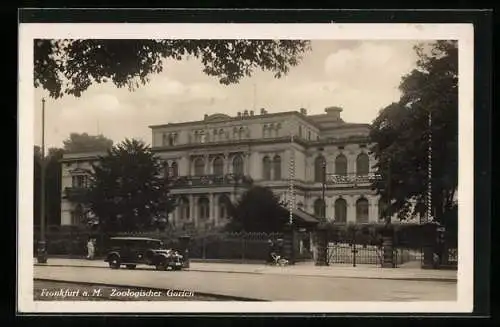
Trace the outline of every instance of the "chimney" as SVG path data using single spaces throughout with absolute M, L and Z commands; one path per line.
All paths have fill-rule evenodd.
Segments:
M 244 110 L 244 117 L 248 117 L 249 115 L 249 114 L 248 110 Z
M 325 108 L 325 112 L 330 116 L 336 120 L 341 120 L 340 113 L 344 110 L 340 107 L 334 106 L 330 107 Z
M 264 109 L 266 108 L 262 108 L 261 107 L 260 112 L 261 115 L 264 115 L 268 112 Z
M 204 115 L 204 120 L 206 120 L 207 119 L 209 115 L 207 114 Z
M 241 118 L 242 117 L 242 113 L 240 112 L 238 112 L 237 115 L 238 118 Z
M 250 112 L 250 116 L 254 116 L 254 112 L 252 109 Z
M 303 108 L 300 108 L 300 113 L 303 115 L 307 115 L 307 109 Z

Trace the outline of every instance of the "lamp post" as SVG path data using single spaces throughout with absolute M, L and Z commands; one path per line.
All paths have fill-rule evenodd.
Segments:
M 295 263 L 294 228 L 293 225 L 293 210 L 295 206 L 295 187 L 294 183 L 295 173 L 295 157 L 293 145 L 294 143 L 293 129 L 291 129 L 290 140 L 290 150 L 289 173 L 289 179 L 288 202 L 289 216 L 288 223 L 285 228 L 284 247 L 285 255 L 289 260 L 290 265 Z
M 318 252 L 317 259 L 315 264 L 318 266 L 328 266 L 327 253 L 327 249 L 328 245 L 326 223 L 326 204 L 325 200 L 326 182 L 327 182 L 326 178 L 327 174 L 326 169 L 326 160 L 323 155 L 322 166 L 322 205 L 320 215 L 320 222 L 318 226 L 317 234 L 317 238 Z M 322 155 L 324 149 L 319 147 L 319 151 Z
M 41 159 L 41 187 L 40 191 L 41 201 L 40 216 L 40 237 L 38 245 L 37 254 L 37 263 L 47 263 L 46 241 L 45 234 L 46 215 L 45 214 L 45 151 L 45 132 L 44 134 L 45 126 L 45 100 L 46 99 L 42 98 L 42 116 L 41 120 L 42 124 Z
M 395 266 L 393 240 L 392 219 L 391 212 L 390 208 L 392 204 L 391 185 L 392 171 L 392 167 L 391 169 L 392 162 L 391 158 L 388 158 L 387 165 L 386 187 L 387 209 L 385 215 L 385 223 L 384 234 L 382 239 L 383 253 L 383 257 L 382 268 L 395 268 Z

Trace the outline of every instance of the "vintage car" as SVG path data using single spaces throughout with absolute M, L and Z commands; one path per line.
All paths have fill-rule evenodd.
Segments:
M 177 250 L 171 249 L 166 249 L 162 241 L 157 239 L 142 237 L 112 237 L 110 240 L 110 249 L 104 261 L 109 263 L 109 267 L 113 269 L 118 269 L 123 265 L 129 269 L 135 269 L 137 264 L 143 264 L 151 266 L 155 266 L 157 270 L 181 270 L 183 266 L 183 257 Z

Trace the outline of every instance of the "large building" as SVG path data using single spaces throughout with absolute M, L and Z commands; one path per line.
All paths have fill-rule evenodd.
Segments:
M 293 179 L 296 207 L 312 214 L 342 223 L 349 222 L 366 223 L 379 221 L 379 198 L 370 187 L 374 160 L 369 151 L 369 125 L 344 122 L 341 116 L 342 109 L 337 107 L 325 108 L 325 114 L 309 115 L 306 110 L 275 113 L 268 113 L 264 108 L 257 112 L 245 110 L 233 117 L 223 114 L 205 114 L 203 120 L 150 126 L 152 133 L 152 148 L 165 163 L 166 171 L 170 176 L 172 191 L 177 197 L 178 204 L 170 219 L 177 226 L 189 224 L 199 227 L 224 224 L 227 220 L 226 202 L 235 200 L 251 184 L 269 187 L 284 200 L 288 201 L 289 179 Z M 85 210 L 78 201 L 79 191 L 87 186 L 89 164 L 97 158 L 98 153 L 65 155 L 62 167 L 63 200 L 62 205 L 62 224 L 78 224 Z M 326 185 L 323 191 L 323 180 Z

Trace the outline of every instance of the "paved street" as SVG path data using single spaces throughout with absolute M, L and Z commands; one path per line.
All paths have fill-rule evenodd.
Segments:
M 425 270 L 418 268 L 407 268 L 385 269 L 371 265 L 358 265 L 356 268 L 351 265 L 344 265 L 336 264 L 331 266 L 319 267 L 310 262 L 306 263 L 300 263 L 292 266 L 282 267 L 267 266 L 263 264 L 218 263 L 200 262 L 191 262 L 189 271 L 206 272 L 246 273 L 255 274 L 270 274 L 319 277 L 367 278 L 374 279 L 391 279 L 433 281 L 437 280 L 444 281 L 456 281 L 457 276 L 457 272 L 452 270 Z M 54 266 L 95 267 L 109 269 L 107 263 L 102 260 L 69 259 L 57 258 L 50 258 L 47 265 Z M 149 270 L 147 266 L 142 267 Z
M 202 293 L 241 297 L 263 300 L 280 301 L 431 301 L 456 301 L 456 283 L 444 281 L 424 281 L 336 277 L 322 278 L 312 275 L 308 276 L 287 273 L 279 267 L 269 267 L 265 269 L 274 269 L 274 273 L 230 273 L 223 271 L 196 271 L 162 272 L 147 268 L 132 270 L 122 269 L 118 270 L 104 269 L 98 267 L 70 266 L 44 266 L 34 265 L 34 278 L 81 282 L 88 283 L 100 283 L 125 286 L 159 288 L 194 291 Z M 286 267 L 290 270 L 298 267 Z M 333 267 L 323 267 L 328 270 Z

